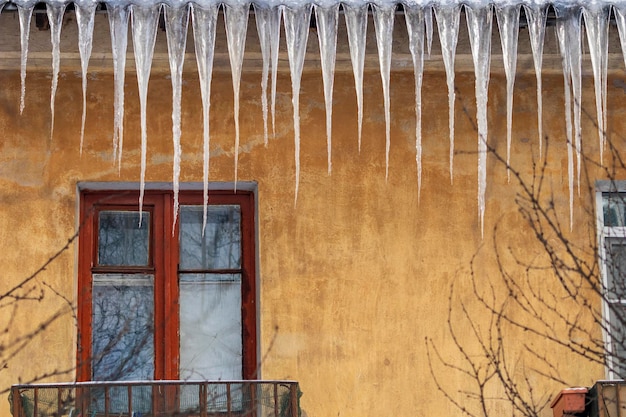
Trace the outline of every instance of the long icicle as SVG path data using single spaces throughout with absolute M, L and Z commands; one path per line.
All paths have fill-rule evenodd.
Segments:
M 107 7 L 108 18 L 111 38 L 114 82 L 114 120 L 113 143 L 113 160 L 118 166 L 118 173 L 121 167 L 123 140 L 124 101 L 124 93 L 125 71 L 128 36 L 129 11 L 128 7 L 120 4 L 114 4 Z
M 563 59 L 568 61 L 568 67 L 570 74 L 573 108 L 574 126 L 574 134 L 573 141 L 576 157 L 576 168 L 577 186 L 578 194 L 580 194 L 581 156 L 582 151 L 581 148 L 582 136 L 581 132 L 582 94 L 582 50 L 581 27 L 582 11 L 580 6 L 575 4 L 565 4 L 561 5 L 556 5 L 557 22 L 558 32 L 563 38 L 562 51 Z
M 193 4 L 191 6 L 192 24 L 194 37 L 195 53 L 199 76 L 203 111 L 203 178 L 203 235 L 206 228 L 208 209 L 208 188 L 210 152 L 210 126 L 209 122 L 210 106 L 211 85 L 216 31 L 216 25 L 219 8 L 219 4 L 213 4 L 203 7 Z
M 267 93 L 271 54 L 271 30 L 269 22 L 272 9 L 271 7 L 264 7 L 255 3 L 253 5 L 258 37 L 261 50 L 262 60 L 261 91 L 261 96 L 264 136 L 264 144 L 267 148 L 269 139 L 268 128 L 268 112 L 269 114 Z
M 145 7 L 134 5 L 131 8 L 132 22 L 133 44 L 140 103 L 141 143 L 141 162 L 140 185 L 139 207 L 140 215 L 140 225 L 142 220 L 142 215 L 143 199 L 145 187 L 145 180 L 147 149 L 147 95 L 153 55 L 159 16 L 160 16 L 160 5 L 151 7 Z
M 246 36 L 249 16 L 250 4 L 248 3 L 230 5 L 226 4 L 224 10 L 226 31 L 231 70 L 234 99 L 235 144 L 234 147 L 234 188 L 237 189 L 238 173 L 238 166 L 240 135 L 239 114 L 240 87 Z
M 431 57 L 432 45 L 434 28 L 433 27 L 433 10 L 431 5 L 426 5 L 428 6 L 424 6 L 424 19 L 426 30 L 426 42 L 427 46 L 426 55 L 429 60 Z
M 476 101 L 477 109 L 478 141 L 478 212 L 481 230 L 481 236 L 484 236 L 484 223 L 486 184 L 486 167 L 488 132 L 487 113 L 488 89 L 490 70 L 491 48 L 492 18 L 492 8 L 490 4 L 485 5 L 478 3 L 474 5 L 465 7 L 470 38 L 470 43 L 474 65 Z
M 75 2 L 76 18 L 78 27 L 79 51 L 81 62 L 82 88 L 82 113 L 81 122 L 80 145 L 80 152 L 82 155 L 86 119 L 87 89 L 87 75 L 88 65 L 92 50 L 92 44 L 95 13 L 97 2 L 88 0 L 84 0 Z
M 568 174 L 569 206 L 569 210 L 570 230 L 573 230 L 573 210 L 574 188 L 574 169 L 573 156 L 572 123 L 571 75 L 570 62 L 568 55 L 568 44 L 565 32 L 565 24 L 562 19 L 557 19 L 556 26 L 557 35 L 559 43 L 559 47 L 562 58 L 562 62 L 564 79 L 564 95 L 567 150 Z
M 542 67 L 544 43 L 548 4 L 539 2 L 532 2 L 534 3 L 524 4 L 524 10 L 527 21 L 536 78 L 537 100 L 537 117 L 539 148 L 539 155 L 542 159 L 543 139 L 543 111 L 542 88 Z
M 395 10 L 396 8 L 395 4 L 380 3 L 380 5 L 374 4 L 373 8 L 374 24 L 375 28 L 382 85 L 383 89 L 385 116 L 385 179 L 388 180 L 390 144 L 390 79 L 393 31 Z
M 336 57 L 337 34 L 339 7 L 339 2 L 328 7 L 316 6 L 315 8 L 318 32 L 324 91 L 326 118 L 327 156 L 328 174 L 331 175 L 332 165 L 332 111 L 334 76 Z
M 608 51 L 609 19 L 611 7 L 610 4 L 594 1 L 590 1 L 583 10 L 586 31 L 594 78 L 597 126 L 598 133 L 600 162 L 603 164 L 603 155 L 606 139 L 607 89 Z
M 409 36 L 409 46 L 412 58 L 414 68 L 415 86 L 415 102 L 416 124 L 416 157 L 418 188 L 418 202 L 419 204 L 421 194 L 422 174 L 422 89 L 424 57 L 424 39 L 425 15 L 433 14 L 429 7 L 425 11 L 422 7 L 414 5 L 405 5 L 404 7 L 407 29 Z
M 276 94 L 277 82 L 278 64 L 281 26 L 282 6 L 277 6 L 271 9 L 269 24 L 270 26 L 271 65 L 271 103 L 270 108 L 272 120 L 272 128 L 273 136 L 276 137 Z
M 25 107 L 25 89 L 26 71 L 29 39 L 30 27 L 34 6 L 35 5 L 30 5 L 24 6 L 17 4 L 20 26 L 20 42 L 21 48 L 20 71 L 21 86 L 20 99 L 20 114 L 22 114 Z
M 55 115 L 55 101 L 58 84 L 58 80 L 60 69 L 60 38 L 64 13 L 66 7 L 66 3 L 46 3 L 46 10 L 50 26 L 52 50 L 52 81 L 50 101 L 51 118 L 50 139 L 53 139 Z
M 181 114 L 182 88 L 183 68 L 185 56 L 187 33 L 189 17 L 188 7 L 185 3 L 176 7 L 164 5 L 164 11 L 172 88 L 172 139 L 174 152 L 173 161 L 173 187 L 174 199 L 172 232 L 173 234 L 176 223 L 179 209 L 179 200 L 178 202 L 181 157 L 182 153 L 181 144 Z
M 297 202 L 298 193 L 299 187 L 300 165 L 300 130 L 299 107 L 299 98 L 301 78 L 304 65 L 305 56 L 308 37 L 311 11 L 311 4 L 305 4 L 292 7 L 285 7 L 284 12 L 285 30 L 292 86 L 293 121 L 294 125 L 295 167 L 295 185 L 294 206 Z
M 455 57 L 458 38 L 460 15 L 461 5 L 457 3 L 447 2 L 443 3 L 437 3 L 433 6 L 437 22 L 441 46 L 447 81 L 449 114 L 449 140 L 450 144 L 449 155 L 449 162 L 450 180 L 453 184 L 453 167 L 454 155 L 455 125 L 454 121 L 455 115 L 455 88 L 454 84 L 455 76 Z
M 510 183 L 510 160 L 512 136 L 512 123 L 514 87 L 516 71 L 520 13 L 521 6 L 513 4 L 495 8 L 501 41 L 502 50 L 506 80 L 507 80 L 507 178 Z
M 270 63 L 272 59 L 272 44 L 274 29 L 272 25 L 275 12 L 275 8 L 264 5 L 253 3 L 256 24 L 262 56 L 261 94 L 261 98 L 264 130 L 264 144 L 267 148 L 269 139 L 268 128 L 268 115 L 269 111 L 268 106 L 268 81 L 270 70 Z M 272 115 L 274 115 L 275 106 L 272 111 Z M 273 119 L 273 124 L 275 123 L 275 119 Z
M 347 27 L 349 47 L 352 66 L 355 84 L 355 89 L 357 101 L 357 108 L 358 114 L 357 118 L 358 140 L 358 147 L 359 153 L 361 148 L 363 113 L 363 73 L 364 69 L 367 25 L 367 21 L 368 3 L 363 4 L 344 4 L 343 8 Z

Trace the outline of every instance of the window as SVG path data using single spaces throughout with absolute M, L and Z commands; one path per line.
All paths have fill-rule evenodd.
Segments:
M 604 316 L 605 320 L 604 331 L 608 357 L 607 366 L 609 379 L 626 377 L 626 192 L 616 192 L 615 183 L 607 184 L 601 183 L 597 204 L 599 208 L 598 212 L 599 248 L 602 270 L 604 294 Z
M 141 214 L 138 205 L 138 191 L 81 191 L 80 206 L 81 223 L 79 244 L 78 317 L 79 325 L 78 380 L 138 380 L 171 379 L 196 380 L 202 379 L 223 380 L 256 379 L 256 338 L 254 196 L 250 191 L 211 191 L 205 229 L 203 234 L 203 200 L 201 192 L 181 191 L 178 219 L 173 231 L 173 193 L 164 191 L 146 191 Z

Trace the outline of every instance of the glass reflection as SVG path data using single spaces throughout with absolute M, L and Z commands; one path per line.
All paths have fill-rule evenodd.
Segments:
M 622 376 L 626 374 L 626 329 L 624 328 L 625 324 L 626 312 L 625 306 L 617 304 L 612 304 L 610 308 L 610 331 L 611 337 L 613 370 L 616 374 Z
M 153 313 L 154 309 L 153 280 L 152 275 L 108 274 L 96 274 L 93 278 L 92 345 L 92 372 L 94 381 L 103 380 L 152 380 L 154 373 L 154 338 Z
M 240 207 L 236 205 L 208 206 L 206 229 L 202 235 L 203 211 L 203 206 L 182 206 L 180 213 L 180 265 L 182 270 L 234 269 L 239 269 L 241 265 L 241 220 Z
M 626 194 L 622 193 L 604 193 L 602 197 L 603 201 L 603 208 L 604 226 L 613 227 L 622 227 L 626 225 L 626 202 L 625 200 Z
M 103 211 L 99 213 L 98 236 L 98 264 L 106 266 L 147 266 L 149 262 L 149 234 L 150 212 L 143 212 L 142 221 L 139 225 L 139 211 Z
M 607 252 L 608 258 L 606 264 L 607 269 L 608 287 L 608 297 L 613 300 L 626 298 L 626 239 L 612 238 L 607 238 L 605 241 L 607 245 Z

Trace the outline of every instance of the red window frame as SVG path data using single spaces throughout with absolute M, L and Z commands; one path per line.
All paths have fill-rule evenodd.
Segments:
M 146 190 L 142 210 L 151 212 L 150 218 L 151 226 L 149 255 L 151 260 L 147 267 L 113 267 L 97 265 L 98 211 L 115 209 L 139 210 L 139 191 L 100 191 L 82 190 L 80 194 L 80 220 L 78 266 L 78 318 L 77 381 L 89 381 L 92 377 L 91 360 L 92 274 L 99 272 L 144 272 L 154 274 L 155 319 L 154 328 L 154 347 L 155 353 L 154 380 L 179 380 L 179 355 L 178 262 L 179 232 L 178 221 L 172 234 L 172 225 L 174 216 L 172 191 Z M 210 190 L 209 205 L 239 205 L 241 210 L 241 246 L 242 250 L 241 279 L 242 303 L 243 379 L 257 379 L 257 338 L 255 216 L 254 192 L 242 190 L 235 191 Z M 180 205 L 203 205 L 202 191 L 180 191 L 179 199 Z

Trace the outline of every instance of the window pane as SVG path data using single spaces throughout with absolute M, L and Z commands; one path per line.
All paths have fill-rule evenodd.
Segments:
M 626 306 L 612 303 L 610 306 L 610 329 L 612 357 L 611 359 L 613 371 L 615 372 L 618 377 L 622 378 L 626 376 Z
M 626 226 L 626 193 L 603 193 L 602 197 L 603 199 L 603 210 L 604 226 L 613 227 Z
M 139 225 L 139 211 L 101 211 L 99 215 L 98 242 L 98 264 L 106 266 L 149 266 L 149 234 L 150 212 L 143 212 L 142 221 Z
M 243 352 L 242 339 L 241 304 L 241 278 L 239 274 L 180 274 L 180 378 L 184 380 L 210 379 L 217 380 L 237 380 L 242 378 L 242 356 Z
M 203 215 L 203 206 L 182 206 L 180 216 L 180 267 L 184 270 L 235 269 L 241 268 L 241 220 L 240 207 L 236 205 L 222 205 L 218 206 L 208 206 L 207 222 L 203 237 L 202 233 Z
M 111 274 L 94 274 L 93 279 L 92 342 L 92 366 L 93 380 L 152 380 L 154 373 L 154 336 L 153 315 L 154 308 L 153 279 L 152 275 Z
M 626 239 L 612 238 L 605 239 L 607 258 L 606 263 L 608 283 L 607 281 L 608 298 L 613 300 L 626 298 Z

